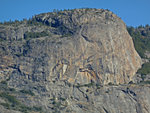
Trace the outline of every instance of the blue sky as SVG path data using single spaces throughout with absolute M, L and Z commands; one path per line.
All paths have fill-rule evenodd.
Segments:
M 150 0 L 0 0 L 0 21 L 2 22 L 12 20 L 21 20 L 24 18 L 28 18 L 33 16 L 36 14 L 44 13 L 45 12 L 49 12 L 53 11 L 53 9 L 64 9 L 83 8 L 87 7 L 90 8 L 98 8 L 109 9 L 123 19 L 123 20 L 129 27 L 130 25 L 135 26 L 149 24 L 150 24 Z

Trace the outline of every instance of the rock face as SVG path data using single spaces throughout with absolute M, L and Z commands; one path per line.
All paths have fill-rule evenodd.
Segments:
M 98 83 L 106 84 L 110 83 L 117 84 L 121 84 L 128 83 L 137 70 L 141 65 L 141 60 L 134 48 L 133 43 L 131 38 L 126 30 L 125 24 L 115 15 L 111 12 L 102 10 L 94 10 L 87 11 L 87 9 L 77 10 L 73 12 L 72 11 L 61 13 L 60 16 L 56 16 L 48 14 L 43 14 L 36 16 L 36 19 L 43 22 L 47 22 L 47 24 L 61 29 L 62 26 L 69 30 L 63 32 L 73 32 L 73 36 L 70 36 L 70 38 L 65 37 L 65 38 L 60 40 L 61 44 L 55 44 L 55 46 L 50 46 L 51 50 L 58 50 L 55 53 L 57 57 L 53 57 L 55 56 L 53 52 L 48 52 L 52 57 L 51 61 L 55 62 L 50 64 L 50 70 L 53 74 L 50 75 L 58 76 L 58 72 L 60 76 L 59 80 L 60 79 L 66 79 L 70 80 L 71 79 L 80 83 L 88 83 L 92 80 Z M 57 66 L 55 68 L 56 62 L 58 62 Z M 75 67 L 72 71 L 72 67 Z M 66 63 L 63 62 L 65 59 Z M 56 69 L 59 68 L 59 71 Z
M 32 18 L 32 20 L 24 21 L 21 23 L 15 23 L 8 25 L 0 25 L 0 39 L 1 37 L 0 46 L 0 81 L 7 81 L 8 87 L 15 88 L 19 96 L 15 93 L 16 97 L 27 106 L 42 106 L 44 112 L 81 112 L 87 112 L 116 113 L 122 113 L 120 112 L 129 113 L 129 112 L 136 113 L 145 113 L 150 110 L 150 104 L 148 100 L 150 98 L 148 95 L 150 90 L 148 86 L 145 87 L 139 86 L 140 88 L 128 86 L 102 86 L 109 84 L 126 84 L 132 81 L 132 77 L 141 66 L 141 59 L 135 50 L 132 40 L 127 31 L 126 26 L 123 21 L 110 11 L 101 9 L 77 9 L 75 10 L 63 11 L 52 13 L 47 13 L 38 15 Z M 19 92 L 22 89 L 34 91 L 34 96 L 25 95 L 21 96 L 23 91 Z M 146 92 L 141 95 L 139 91 Z M 0 95 L 1 98 L 4 97 Z M 143 97 L 145 101 L 142 100 Z

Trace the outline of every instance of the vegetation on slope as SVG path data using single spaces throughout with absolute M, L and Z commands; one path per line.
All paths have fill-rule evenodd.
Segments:
M 145 58 L 149 60 L 150 59 L 146 56 L 146 52 L 150 54 L 150 26 L 148 25 L 145 26 L 140 26 L 136 28 L 132 27 L 127 27 L 127 29 L 129 33 L 133 39 L 134 45 L 136 50 L 139 54 L 141 57 L 142 58 L 146 59 Z M 147 62 L 143 64 L 141 69 L 138 70 L 138 73 L 142 75 L 146 75 L 150 73 L 150 62 Z
M 150 52 L 150 26 L 148 25 L 147 24 L 144 28 L 144 26 L 140 26 L 136 28 L 132 27 L 128 27 L 127 29 L 130 35 L 132 36 L 135 48 L 139 54 L 142 58 L 146 58 L 145 53 L 146 51 Z
M 44 31 L 42 32 L 26 32 L 24 35 L 24 39 L 25 39 L 28 40 L 26 39 L 37 38 L 46 36 L 50 36 L 50 34 Z
M 2 99 L 5 101 L 3 102 L 0 101 L 0 105 L 1 105 L 5 108 L 10 110 L 14 110 L 24 112 L 22 113 L 37 112 L 42 112 L 42 108 L 41 107 L 33 106 L 34 107 L 28 106 L 24 104 L 19 100 L 18 101 L 17 96 L 23 93 L 23 94 L 29 96 L 27 95 L 34 96 L 34 93 L 33 92 L 29 90 L 30 91 L 26 90 L 22 90 L 18 91 L 16 89 L 8 87 L 7 85 L 7 81 L 1 81 L 0 84 L 0 100 Z

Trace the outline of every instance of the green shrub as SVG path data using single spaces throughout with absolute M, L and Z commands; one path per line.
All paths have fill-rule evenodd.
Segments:
M 42 107 L 38 107 L 34 106 L 31 108 L 35 111 L 39 111 L 37 112 L 42 111 Z
M 46 36 L 50 36 L 50 34 L 44 31 L 40 32 L 26 32 L 24 35 L 24 39 L 28 40 L 29 39 L 42 37 Z
M 8 103 L 0 103 L 0 105 L 4 106 L 6 109 L 10 109 L 10 104 Z
M 60 100 L 65 101 L 66 101 L 66 99 L 62 97 L 60 97 Z
M 5 81 L 1 81 L 1 84 L 7 85 L 7 82 Z
M 150 73 L 150 62 L 145 63 L 143 64 L 141 69 L 139 69 L 137 73 L 141 74 L 142 75 L 146 75 Z
M 31 26 L 35 25 L 33 26 L 46 26 L 46 24 L 45 24 L 41 21 L 37 20 L 36 18 L 32 18 L 32 19 L 27 20 L 27 25 Z
M 30 90 L 20 90 L 21 93 L 27 94 L 32 96 L 36 95 Z
M 109 93 L 108 89 L 106 92 L 105 90 L 105 93 Z
M 150 81 L 141 81 L 140 84 L 150 84 Z
M 31 111 L 31 108 L 27 106 L 26 106 L 23 104 L 22 103 L 19 107 L 19 111 L 24 112 Z
M 0 42 L 6 41 L 4 39 L 0 38 Z
M 131 81 L 127 84 L 134 84 L 133 81 Z
M 17 91 L 13 88 L 9 88 L 9 91 L 13 92 Z
M 108 85 L 110 85 L 110 86 L 115 84 L 111 83 L 113 82 L 109 82 Z
M 102 88 L 101 87 L 101 85 L 99 84 L 97 84 L 93 82 L 86 84 L 81 84 L 73 85 L 78 88 L 83 87 L 93 87 L 94 86 L 98 89 Z
M 73 35 L 70 33 L 69 33 L 67 34 L 62 35 L 62 39 L 64 37 L 69 37 Z
M 7 94 L 9 93 L 3 92 L 1 94 L 0 92 L 0 97 L 7 99 L 8 101 L 14 105 L 18 105 L 19 103 L 15 97 L 11 95 Z
M 90 87 L 96 85 L 93 83 L 89 83 L 87 84 L 81 84 L 83 85 L 79 84 L 75 86 L 77 87 Z
M 24 112 L 27 113 L 28 113 L 28 111 L 43 112 L 42 111 L 42 107 L 38 107 L 34 106 L 33 107 L 29 107 L 23 104 L 20 105 L 18 110 L 24 113 Z

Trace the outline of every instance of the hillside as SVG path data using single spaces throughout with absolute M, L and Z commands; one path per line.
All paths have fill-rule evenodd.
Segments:
M 150 26 L 148 25 L 145 26 L 140 26 L 136 28 L 131 27 L 127 27 L 127 29 L 130 35 L 132 36 L 135 48 L 143 60 L 143 64 L 141 69 L 139 69 L 137 73 L 140 74 L 140 75 L 144 81 L 144 78 L 149 84 L 150 82 Z
M 8 22 L 0 24 L 0 93 L 0 112 L 4 113 L 31 112 L 37 112 L 50 113 L 54 112 L 71 113 L 77 112 L 78 113 L 84 112 L 95 113 L 99 112 L 102 113 L 121 113 L 119 112 L 128 113 L 142 113 L 149 112 L 150 110 L 149 84 L 141 83 L 137 82 L 136 72 L 141 68 L 142 61 L 136 50 L 140 53 L 138 49 L 134 45 L 132 39 L 127 30 L 124 22 L 112 12 L 104 9 L 76 9 L 72 10 L 67 10 L 47 13 L 39 14 L 28 20 L 24 19 L 23 21 Z M 134 29 L 134 33 L 136 33 Z
M 141 57 L 143 58 L 150 57 L 145 54 L 150 52 L 150 26 L 148 25 L 144 26 L 140 26 L 136 28 L 132 27 L 129 27 L 127 28 L 129 33 L 133 38 L 134 44 L 135 44 L 135 48 Z

